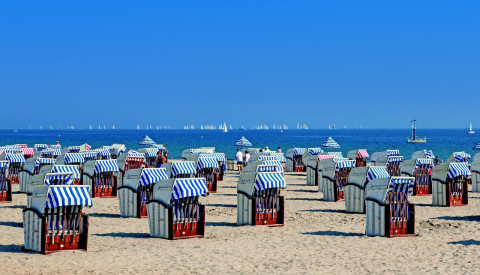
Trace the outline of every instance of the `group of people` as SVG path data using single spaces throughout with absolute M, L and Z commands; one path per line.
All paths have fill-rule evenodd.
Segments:
M 156 164 L 157 162 L 157 168 L 161 168 L 163 164 L 167 163 L 168 162 L 168 158 L 167 153 L 168 155 L 168 150 L 164 150 L 166 151 L 164 153 L 163 150 L 159 150 L 157 153 Z
M 246 166 L 250 158 L 250 155 L 247 149 L 245 152 L 245 155 L 241 152 L 239 148 L 237 148 L 237 152 L 235 158 L 237 162 L 238 172 L 240 174 L 244 166 Z M 264 149 L 260 149 L 259 152 L 270 152 L 271 150 L 270 151 L 267 145 Z M 280 147 L 279 146 L 277 152 L 280 153 L 282 152 Z

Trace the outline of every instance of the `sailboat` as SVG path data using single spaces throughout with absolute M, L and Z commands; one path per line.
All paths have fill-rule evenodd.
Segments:
M 414 119 L 410 122 L 413 122 L 412 129 L 412 136 L 409 138 L 407 138 L 407 142 L 410 143 L 426 143 L 426 137 L 417 137 L 416 134 L 416 124 L 415 126 L 416 119 Z
M 90 123 L 89 128 L 91 131 L 92 129 L 92 125 Z
M 115 125 L 112 125 L 112 129 L 115 130 Z
M 227 133 L 228 131 L 228 129 L 225 122 L 224 121 L 223 128 L 222 132 L 224 133 Z
M 468 134 L 469 133 L 470 134 L 474 134 L 475 132 L 472 127 L 472 122 L 470 122 L 470 126 Z

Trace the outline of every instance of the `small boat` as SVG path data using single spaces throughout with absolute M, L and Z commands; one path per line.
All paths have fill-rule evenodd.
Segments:
M 470 126 L 468 134 L 474 134 L 475 132 L 472 127 L 472 122 L 470 122 Z
M 413 119 L 411 122 L 413 123 L 412 128 L 412 136 L 408 138 L 407 139 L 407 143 L 426 143 L 426 137 L 417 137 L 416 134 L 416 123 L 415 125 L 416 119 Z
M 227 133 L 228 131 L 228 129 L 225 122 L 224 121 L 223 128 L 222 132 L 224 133 Z
M 285 133 L 282 131 L 284 130 L 279 131 L 281 132 L 281 134 Z

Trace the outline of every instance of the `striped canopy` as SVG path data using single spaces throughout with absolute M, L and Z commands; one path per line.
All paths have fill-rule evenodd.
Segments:
M 366 149 L 359 149 L 357 152 L 357 157 L 360 158 L 369 158 L 369 155 Z
M 467 175 L 465 176 L 470 176 L 471 174 L 470 170 L 468 166 L 468 163 L 464 162 L 461 163 L 457 162 L 455 163 L 451 163 L 449 164 L 449 168 L 447 173 L 447 177 L 450 178 L 454 178 L 458 176 Z
M 328 152 L 327 155 L 332 155 L 336 157 L 334 158 L 343 158 L 343 156 L 342 152 Z
M 153 146 L 158 149 L 161 150 L 166 150 L 167 148 L 162 144 L 154 144 L 151 146 Z
M 46 157 L 53 158 L 55 151 L 54 153 L 54 149 L 45 149 L 41 151 L 41 157 Z
M 108 148 L 103 148 L 102 150 L 101 148 L 100 155 L 100 156 L 105 157 L 111 157 L 111 150 Z
M 391 177 L 388 187 L 389 190 L 393 192 L 403 192 L 407 194 L 408 195 L 412 195 L 413 193 L 414 184 L 415 178 L 411 177 Z
M 47 144 L 36 144 L 34 145 L 35 151 L 41 151 L 47 148 L 48 147 Z
M 294 148 L 293 155 L 294 157 L 299 155 L 303 155 L 306 151 L 308 149 L 304 148 Z
M 217 168 L 219 167 L 218 163 L 217 158 L 210 155 L 200 155 L 198 161 L 197 165 L 197 169 L 199 170 L 207 168 Z
M 282 173 L 276 173 L 267 172 L 263 173 L 258 173 L 257 176 L 255 186 L 256 191 L 260 191 L 273 188 L 286 188 L 286 183 Z
M 354 160 L 343 159 L 340 161 L 336 162 L 336 170 L 338 171 L 340 169 L 347 168 L 351 168 L 355 167 L 356 161 Z
M 85 158 L 84 154 L 78 153 L 66 153 L 65 156 L 65 162 L 66 164 L 75 163 L 81 163 L 81 164 L 85 163 Z
M 432 150 L 424 150 L 425 157 L 427 158 L 434 159 L 434 155 Z
M 35 162 L 35 166 L 46 165 L 54 164 L 56 161 L 55 159 L 51 158 L 37 158 Z
M 182 198 L 189 197 L 201 196 L 209 193 L 208 189 L 206 185 L 206 181 L 205 178 L 199 178 L 195 179 L 176 179 L 174 183 L 173 190 L 171 198 L 177 200 Z
M 50 209 L 63 206 L 92 206 L 92 201 L 89 190 L 89 186 L 76 186 L 74 185 L 70 186 L 66 186 L 59 185 L 55 186 L 50 186 L 46 202 L 46 208 Z
M 28 146 L 27 144 L 16 144 L 13 146 L 17 146 L 22 149 L 25 148 L 29 147 Z
M 456 152 L 454 153 L 455 161 L 456 162 L 468 162 L 468 161 L 471 157 L 471 155 L 467 153 L 463 152 Z
M 97 158 L 98 154 L 98 152 L 94 151 L 89 151 L 91 152 L 82 153 L 84 158 L 85 159 L 89 160 L 93 160 Z
M 139 143 L 139 145 L 143 145 L 146 146 L 155 144 L 155 143 L 148 135 L 144 137 Z
M 433 167 L 434 166 L 433 159 L 427 158 L 423 159 L 417 159 L 415 165 L 415 169 L 420 168 L 424 168 L 429 169 Z
M 52 172 L 55 173 L 73 173 L 73 178 L 76 179 L 80 179 L 81 177 L 81 176 L 78 165 L 54 165 L 52 169 Z
M 258 157 L 258 161 L 271 160 L 277 160 L 276 156 L 266 155 L 261 155 L 259 156 Z
M 61 145 L 49 145 L 48 148 L 51 149 L 61 149 Z
M 403 162 L 403 156 L 391 156 L 387 158 L 387 163 L 394 163 Z
M 480 142 L 479 142 L 471 149 L 476 150 L 480 150 Z
M 319 161 L 324 159 L 328 159 L 333 158 L 331 159 L 338 157 L 335 155 L 318 155 L 318 159 Z
M 257 172 L 283 172 L 283 168 L 281 169 L 276 165 L 260 165 L 258 166 L 257 167 Z
M 71 153 L 78 153 L 81 149 L 81 147 L 79 146 L 72 146 L 68 147 L 68 152 Z
M 94 169 L 95 173 L 110 172 L 114 172 L 119 171 L 119 166 L 118 168 L 117 160 L 97 160 L 95 163 L 95 167 Z
M 21 151 L 22 149 L 24 155 L 26 155 L 30 156 L 34 154 L 34 148 L 21 148 Z
M 323 150 L 320 148 L 308 148 L 309 155 L 312 156 L 319 155 L 317 154 L 323 153 Z
M 237 142 L 235 142 L 234 146 L 243 147 L 251 147 L 252 145 L 252 143 L 248 141 L 245 137 L 242 136 Z
M 367 175 L 367 182 L 378 178 L 386 178 L 390 177 L 387 170 L 386 171 L 386 167 L 380 167 L 370 166 Z
M 47 185 L 72 185 L 73 183 L 73 177 L 72 179 L 73 173 L 47 173 L 45 176 L 45 178 L 44 183 Z
M 183 174 L 194 174 L 196 173 L 195 164 L 193 161 L 188 161 L 186 162 L 173 162 L 172 165 L 172 177 Z
M 159 150 L 158 148 L 145 148 L 145 156 L 150 158 L 151 157 L 156 157 Z
M 127 158 L 145 158 L 145 154 L 136 152 L 132 153 L 134 152 L 129 152 Z
M 6 160 L 10 162 L 11 163 L 24 163 L 25 161 L 25 159 L 23 155 L 21 154 L 6 154 Z
M 278 170 L 283 172 L 283 167 L 282 163 L 278 160 L 264 160 L 263 162 L 262 160 L 262 165 L 275 165 L 280 169 Z
M 325 142 L 321 144 L 321 147 L 332 148 L 340 148 L 340 146 L 333 138 L 329 137 Z
M 146 186 L 157 182 L 161 180 L 165 180 L 168 179 L 168 176 L 165 169 L 163 168 L 144 168 L 140 177 L 139 185 Z
M 213 153 L 210 155 L 218 159 L 217 160 L 217 161 L 225 163 L 226 162 L 226 158 L 224 153 Z
M 394 156 L 400 156 L 400 154 L 399 150 L 387 150 L 387 157 Z

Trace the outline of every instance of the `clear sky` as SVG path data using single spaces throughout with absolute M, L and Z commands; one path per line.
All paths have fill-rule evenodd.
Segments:
M 148 125 L 218 124 L 224 122 L 249 127 L 262 123 L 284 123 L 292 127 L 299 122 L 308 124 L 310 128 L 325 128 L 331 123 L 353 127 L 361 125 L 365 128 L 407 128 L 414 113 L 422 128 L 467 128 L 470 121 L 480 128 L 480 0 L 448 1 L 245 1 L 33 1 L 1 0 L 0 5 L 0 128 L 17 128 L 68 125 L 85 128 L 90 124 L 115 124 L 117 128 L 134 128 L 137 124 Z

